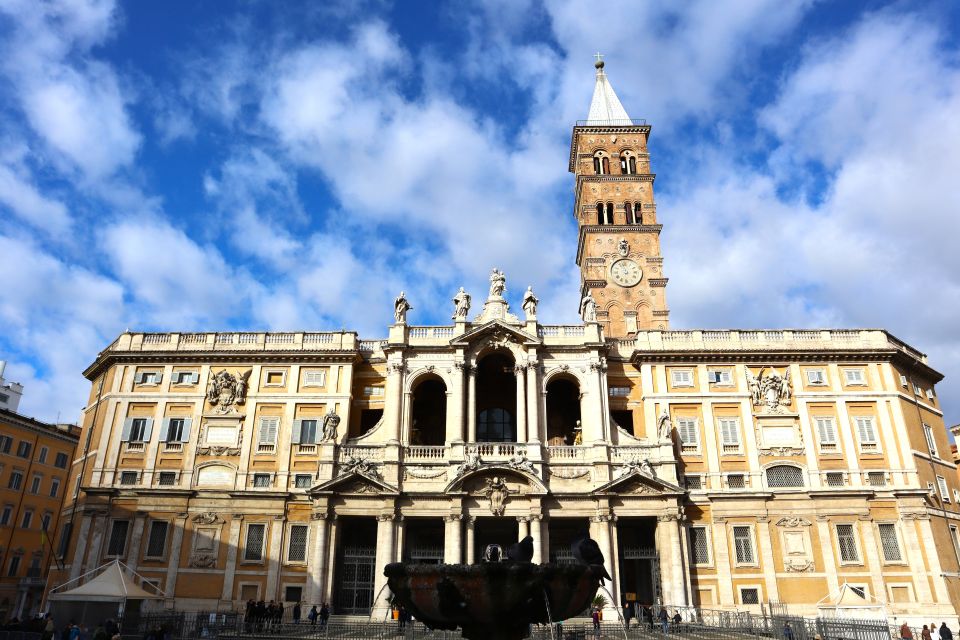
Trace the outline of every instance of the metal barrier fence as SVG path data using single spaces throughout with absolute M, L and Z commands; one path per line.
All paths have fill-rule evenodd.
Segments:
M 0 640 L 40 640 L 41 636 L 41 633 L 35 632 L 15 631 L 7 630 L 0 630 Z

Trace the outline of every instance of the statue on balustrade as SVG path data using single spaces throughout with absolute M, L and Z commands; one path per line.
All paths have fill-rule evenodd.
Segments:
M 658 438 L 661 440 L 670 439 L 673 428 L 669 413 L 665 408 L 658 419 Z
M 528 286 L 523 298 L 522 307 L 526 315 L 526 320 L 531 320 L 536 317 L 537 307 L 539 301 L 532 291 L 532 286 Z
M 452 319 L 457 320 L 466 320 L 471 304 L 471 298 L 470 294 L 466 293 L 463 287 L 460 287 L 456 295 L 453 299 L 455 306 L 455 310 Z
M 405 296 L 405 294 L 402 290 L 399 295 L 395 300 L 395 322 L 398 324 L 406 324 L 406 317 L 407 313 L 412 307 Z
M 597 321 L 597 304 L 590 291 L 588 290 L 581 300 L 580 309 L 580 314 L 583 321 L 589 323 Z
M 505 288 L 505 276 L 503 272 L 496 268 L 494 268 L 491 273 L 490 278 L 490 283 L 489 298 L 501 298 Z
M 338 414 L 332 411 L 325 414 L 322 419 L 321 428 L 321 442 L 336 442 L 338 426 L 341 420 Z

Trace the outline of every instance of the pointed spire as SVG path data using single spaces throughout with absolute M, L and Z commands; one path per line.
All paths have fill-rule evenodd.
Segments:
M 587 120 L 591 124 L 597 123 L 606 124 L 629 124 L 630 119 L 606 76 L 604 69 L 605 64 L 602 59 L 603 55 L 597 52 L 595 66 L 597 70 L 595 88 Z

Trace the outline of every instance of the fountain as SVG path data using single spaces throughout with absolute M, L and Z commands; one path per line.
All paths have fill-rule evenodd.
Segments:
M 597 591 L 603 571 L 601 565 L 537 563 L 505 561 L 466 565 L 438 565 L 391 563 L 383 569 L 390 589 L 399 603 L 429 628 L 449 630 L 462 629 L 462 636 L 470 640 L 520 640 L 529 636 L 530 623 L 551 624 L 577 615 L 589 606 Z

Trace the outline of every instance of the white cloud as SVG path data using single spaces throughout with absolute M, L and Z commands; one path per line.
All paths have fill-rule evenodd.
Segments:
M 22 171 L 16 171 L 11 167 L 0 164 L 0 202 L 12 211 L 15 215 L 29 224 L 53 235 L 58 236 L 68 231 L 72 224 L 71 216 L 61 201 L 45 197 Z

